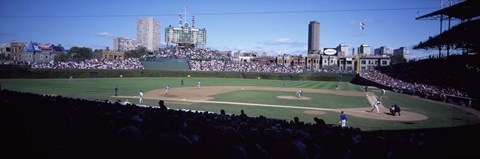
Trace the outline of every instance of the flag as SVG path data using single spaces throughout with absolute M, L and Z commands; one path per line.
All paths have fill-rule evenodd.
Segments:
M 360 22 L 360 29 L 363 30 L 365 29 L 365 24 L 362 22 Z

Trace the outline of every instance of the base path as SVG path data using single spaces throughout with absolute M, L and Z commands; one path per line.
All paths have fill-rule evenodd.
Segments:
M 415 121 L 428 119 L 427 117 L 417 113 L 406 111 L 401 112 L 402 116 L 394 116 L 390 115 L 389 110 L 382 105 L 379 106 L 380 110 L 386 113 L 376 113 L 368 112 L 372 107 L 360 108 L 349 108 L 341 109 L 320 108 L 297 106 L 264 104 L 248 103 L 217 101 L 210 101 L 213 99 L 212 95 L 225 93 L 233 91 L 244 90 L 259 90 L 282 91 L 295 92 L 300 89 L 305 92 L 331 94 L 346 96 L 366 96 L 372 106 L 375 101 L 376 97 L 373 93 L 369 93 L 350 91 L 321 90 L 317 89 L 294 88 L 270 87 L 240 86 L 211 86 L 209 87 L 203 87 L 199 89 L 195 87 L 191 87 L 173 88 L 169 94 L 164 94 L 165 90 L 163 89 L 159 89 L 146 92 L 144 99 L 159 100 L 163 100 L 169 103 L 180 104 L 208 103 L 221 104 L 240 105 L 244 106 L 267 107 L 295 109 L 301 109 L 306 111 L 303 113 L 310 114 L 321 115 L 326 113 L 325 111 L 340 113 L 340 111 L 344 111 L 348 115 L 366 118 L 383 120 L 402 121 Z M 138 96 L 119 96 L 116 98 L 138 98 Z M 294 100 L 300 100 L 296 97 L 291 99 Z M 321 113 L 313 113 L 315 112 L 323 112 Z M 302 100 L 308 100 L 307 98 Z

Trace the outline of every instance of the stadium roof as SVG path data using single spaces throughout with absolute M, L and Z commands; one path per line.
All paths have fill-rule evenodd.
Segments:
M 423 19 L 440 19 L 442 15 L 446 15 L 442 18 L 446 19 L 450 17 L 456 18 L 461 20 L 470 19 L 475 17 L 480 16 L 480 1 L 478 0 L 467 0 L 465 1 L 446 8 L 444 8 L 422 16 L 416 18 L 416 20 Z
M 420 42 L 414 49 L 428 49 L 437 48 L 440 46 L 452 46 L 455 48 L 476 48 L 480 47 L 480 19 L 465 22 L 453 27 L 449 30 L 445 31 L 438 35 L 434 37 L 430 37 L 429 39 L 424 42 Z

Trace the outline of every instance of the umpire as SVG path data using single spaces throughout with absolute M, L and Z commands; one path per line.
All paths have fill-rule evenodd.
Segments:
M 396 115 L 397 112 L 400 117 L 401 115 L 400 113 L 401 111 L 400 107 L 396 104 L 395 104 L 390 108 L 390 112 L 393 116 L 397 116 Z

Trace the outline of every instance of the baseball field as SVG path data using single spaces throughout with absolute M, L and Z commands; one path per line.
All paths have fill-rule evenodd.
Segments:
M 229 114 L 239 114 L 242 109 L 249 116 L 254 117 L 262 115 L 269 118 L 273 118 L 291 120 L 296 117 L 305 122 L 313 122 L 314 117 L 324 119 L 327 124 L 338 124 L 340 111 L 344 111 L 348 118 L 347 126 L 356 127 L 367 130 L 417 129 L 422 128 L 452 127 L 480 123 L 480 114 L 474 109 L 424 99 L 416 97 L 388 91 L 382 96 L 379 89 L 371 87 L 365 93 L 362 86 L 344 82 L 307 81 L 248 79 L 216 78 L 195 78 L 183 77 L 184 85 L 181 85 L 180 77 L 173 78 L 105 78 L 63 79 L 0 79 L 1 89 L 52 95 L 59 95 L 69 97 L 119 101 L 127 100 L 134 104 L 138 103 L 138 96 L 141 89 L 145 95 L 144 100 L 146 105 L 157 106 L 159 100 L 164 100 L 170 109 L 182 109 L 218 112 L 223 109 Z M 394 104 L 399 105 L 402 109 L 401 116 L 392 116 L 387 108 Z M 380 113 L 370 112 L 372 105 L 377 98 L 381 98 Z M 296 97 L 295 92 L 301 89 L 304 93 L 302 97 Z M 171 88 L 170 92 L 165 95 L 165 88 L 168 84 Z M 114 96 L 115 87 L 118 87 L 118 96 Z M 201 84 L 201 88 L 196 87 L 199 80 Z M 334 89 L 338 83 L 340 90 Z

